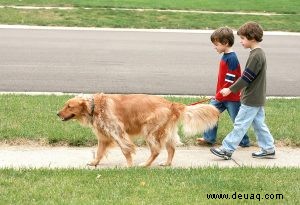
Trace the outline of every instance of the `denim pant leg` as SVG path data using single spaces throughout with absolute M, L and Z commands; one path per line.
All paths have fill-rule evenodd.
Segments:
M 237 102 L 227 101 L 229 102 L 224 102 L 224 104 L 231 119 L 234 124 L 234 122 L 240 108 L 241 104 L 238 100 Z M 244 146 L 248 146 L 250 143 L 250 142 L 249 138 L 247 134 L 246 133 L 240 143 L 240 145 Z
M 210 143 L 213 144 L 216 142 L 217 134 L 218 125 L 216 125 L 216 126 L 209 130 L 205 131 L 203 135 L 205 140 Z M 213 98 L 210 102 L 210 104 L 215 106 L 220 112 L 221 113 L 226 109 L 223 103 L 218 101 L 214 99 Z
M 263 106 L 262 108 L 261 106 L 252 124 L 257 138 L 258 144 L 261 149 L 269 152 L 273 152 L 275 148 L 274 143 L 274 139 L 265 123 L 265 114 Z
M 238 114 L 235 119 L 234 126 L 233 130 L 226 136 L 222 143 L 221 149 L 223 149 L 229 152 L 234 152 L 237 148 L 242 139 L 252 123 L 259 109 L 259 107 L 252 107 L 242 104 L 240 107 Z

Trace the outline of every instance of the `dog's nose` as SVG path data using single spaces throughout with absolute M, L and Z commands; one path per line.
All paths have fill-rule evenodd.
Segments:
M 59 112 L 58 111 L 57 116 L 60 116 Z

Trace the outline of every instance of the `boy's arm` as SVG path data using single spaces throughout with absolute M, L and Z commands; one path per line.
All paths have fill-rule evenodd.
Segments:
M 228 88 L 224 88 L 220 91 L 220 95 L 221 93 L 224 97 L 229 95 L 231 92 L 232 91 Z
M 253 58 L 248 62 L 247 66 L 242 74 L 242 76 L 232 85 L 229 88 L 231 92 L 235 93 L 246 87 L 253 82 L 256 78 L 258 74 L 262 67 L 261 64 L 261 60 L 260 62 L 257 58 Z

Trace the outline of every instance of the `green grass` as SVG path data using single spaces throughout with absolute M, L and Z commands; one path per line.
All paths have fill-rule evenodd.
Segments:
M 220 14 L 209 14 L 187 13 L 162 12 L 150 11 L 145 11 L 141 12 L 135 11 L 117 11 L 108 9 L 104 10 L 100 9 L 95 9 L 87 10 L 83 9 L 69 10 L 65 11 L 56 9 L 52 10 L 21 10 L 9 8 L 0 9 L 0 24 L 14 24 L 27 25 L 50 26 L 84 27 L 100 27 L 123 28 L 135 28 L 158 29 L 164 28 L 175 29 L 215 29 L 221 26 L 228 26 L 234 29 L 238 29 L 241 25 L 250 20 L 259 22 L 265 30 L 274 31 L 287 31 L 300 32 L 300 15 L 288 15 L 268 16 L 246 15 Z
M 0 5 L 22 5 L 45 6 L 72 6 L 76 7 L 103 8 L 110 8 L 114 7 L 121 8 L 145 8 L 168 9 L 188 9 L 199 10 L 222 11 L 245 11 L 268 12 L 284 13 L 295 14 L 300 14 L 300 2 L 297 0 L 272 0 L 270 3 L 270 0 L 254 0 L 250 1 L 244 0 L 233 0 L 229 1 L 217 0 L 212 1 L 210 0 L 164 0 L 160 1 L 146 0 L 107 0 L 103 1 L 97 0 L 49 0 L 0 0 Z
M 90 129 L 79 126 L 75 123 L 62 123 L 56 115 L 57 112 L 63 104 L 70 96 L 64 96 L 60 97 L 54 96 L 41 96 L 9 95 L 0 95 L 1 106 L 0 111 L 0 119 L 1 123 L 0 128 L 0 140 L 9 140 L 26 139 L 36 141 L 45 141 L 51 144 L 62 142 L 66 142 L 70 145 L 78 146 L 83 145 L 93 144 L 97 141 Z
M 100 27 L 123 28 L 135 28 L 158 29 L 162 28 L 175 29 L 215 29 L 221 26 L 228 26 L 234 29 L 238 29 L 243 24 L 248 21 L 257 21 L 263 26 L 264 30 L 273 31 L 285 31 L 300 32 L 300 1 L 292 0 L 287 1 L 281 0 L 272 1 L 272 5 L 268 0 L 251 2 L 247 1 L 211 1 L 207 0 L 199 1 L 178 1 L 169 0 L 161 1 L 134 1 L 130 0 L 120 1 L 60 1 L 56 0 L 50 1 L 0 1 L 0 5 L 27 5 L 50 6 L 76 6 L 80 9 L 68 10 L 60 10 L 56 9 L 48 10 L 43 9 L 35 10 L 27 10 L 7 8 L 0 9 L 0 24 L 15 24 L 28 25 L 51 26 L 84 27 Z M 123 11 L 109 9 L 113 7 L 132 8 L 149 8 L 172 9 L 189 9 L 219 11 L 221 10 L 228 11 L 237 11 L 276 12 L 283 15 L 270 16 L 250 15 L 216 14 L 182 13 L 178 12 L 140 11 Z M 80 7 L 91 7 L 92 9 L 87 10 Z
M 31 170 L 27 169 L 16 170 L 10 169 L 0 169 L 0 195 L 1 199 L 0 204 L 110 204 L 223 204 L 300 204 L 300 170 L 295 168 L 209 168 L 173 169 L 169 168 L 159 169 L 150 169 L 132 168 L 130 169 L 106 169 L 96 170 L 58 169 L 60 170 L 35 169 Z M 248 194 L 249 199 L 207 199 L 207 194 L 227 194 L 232 198 L 233 194 L 245 196 Z M 265 199 L 266 194 L 273 195 L 280 194 L 284 198 L 270 199 Z M 252 193 L 256 198 L 250 199 Z
M 56 115 L 57 111 L 64 105 L 64 102 L 73 96 L 53 96 L 55 95 L 45 96 L 13 95 L 0 95 L 0 141 L 5 142 L 16 142 L 23 139 L 27 140 L 44 142 L 52 144 L 67 144 L 73 146 L 89 146 L 97 143 L 96 138 L 90 128 L 82 127 L 79 123 L 74 121 L 66 122 L 62 122 Z M 269 99 L 266 105 L 266 121 L 277 143 L 294 146 L 300 146 L 300 128 L 297 123 L 300 121 L 300 115 L 296 113 L 300 108 L 300 99 Z M 232 130 L 232 123 L 229 118 L 227 112 L 221 115 L 219 124 L 218 137 L 218 144 Z M 200 99 L 194 98 L 188 98 L 168 97 L 169 100 L 189 104 Z M 194 145 L 196 136 L 185 137 L 180 130 L 182 141 L 187 145 Z M 256 142 L 252 128 L 248 133 L 252 142 Z

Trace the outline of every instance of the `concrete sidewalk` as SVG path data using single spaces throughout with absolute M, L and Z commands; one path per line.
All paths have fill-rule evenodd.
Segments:
M 12 167 L 13 168 L 91 168 L 86 165 L 93 157 L 96 147 L 86 148 L 62 147 L 9 146 L 2 146 L 0 148 L 0 168 Z M 178 147 L 175 153 L 172 167 L 181 167 L 185 168 L 194 167 L 206 167 L 210 166 L 227 167 L 249 166 L 250 167 L 296 167 L 300 168 L 300 148 L 279 147 L 276 151 L 276 159 L 255 159 L 251 157 L 251 153 L 258 150 L 258 147 L 240 148 L 234 153 L 233 158 L 235 160 L 224 160 L 211 154 L 208 147 Z M 118 147 L 117 147 L 110 150 L 105 158 L 101 162 L 97 168 L 105 168 L 126 167 L 126 160 Z M 147 159 L 150 153 L 147 148 L 137 148 L 136 155 L 133 156 L 134 162 L 136 166 Z M 167 156 L 166 150 L 163 150 L 151 167 L 158 167 L 159 163 L 165 160 Z

